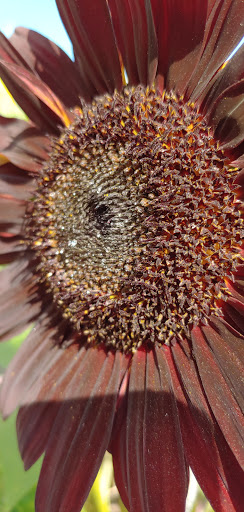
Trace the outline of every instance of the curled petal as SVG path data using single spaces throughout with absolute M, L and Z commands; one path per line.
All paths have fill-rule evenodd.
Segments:
M 226 149 L 230 149 L 242 143 L 244 139 L 244 79 L 231 86 L 222 93 L 215 102 L 209 114 L 209 121 L 215 129 L 215 137 L 221 141 L 222 148 Z
M 23 68 L 14 64 L 9 64 L 0 59 L 0 69 L 3 69 L 26 88 L 29 92 L 33 94 L 43 102 L 57 117 L 57 123 L 61 121 L 64 126 L 69 126 L 72 120 L 71 115 L 62 103 L 58 98 L 46 84 L 39 79 Z
M 82 81 L 75 64 L 56 44 L 40 34 L 32 30 L 27 29 L 23 27 L 18 27 L 10 38 L 10 42 L 16 50 L 20 52 L 25 62 L 34 73 L 38 75 L 66 106 L 70 108 L 80 104 L 79 96 L 83 95 L 82 86 Z
M 6 157 L 13 164 L 21 168 L 32 172 L 36 172 L 43 166 L 43 162 L 48 158 L 48 152 L 50 149 L 50 143 L 47 137 L 46 137 L 31 123 L 22 120 L 0 117 L 0 153 Z
M 240 41 L 243 35 L 244 4 L 242 0 L 217 0 L 212 3 L 206 23 L 204 38 L 202 46 L 201 55 L 199 61 L 188 85 L 186 95 L 195 101 L 199 98 L 201 104 L 204 95 L 204 91 L 208 91 L 207 87 L 210 81 L 220 69 L 231 53 L 236 47 Z M 216 79 L 219 77 L 216 74 Z

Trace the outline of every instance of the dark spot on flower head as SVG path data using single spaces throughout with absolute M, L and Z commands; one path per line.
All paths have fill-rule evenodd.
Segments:
M 243 234 L 242 221 L 233 180 L 239 170 L 230 167 L 206 123 L 192 103 L 185 104 L 182 98 L 169 93 L 161 94 L 153 89 L 138 86 L 126 88 L 122 94 L 104 95 L 76 112 L 76 120 L 53 144 L 53 151 L 39 181 L 37 194 L 33 202 L 32 213 L 26 220 L 30 244 L 39 257 L 42 277 L 64 317 L 69 319 L 76 330 L 81 330 L 92 344 L 105 343 L 107 347 L 132 352 L 141 345 L 169 343 L 172 338 L 189 337 L 191 328 L 200 322 L 206 322 L 209 314 L 222 315 L 221 305 L 229 295 L 226 280 L 232 276 L 240 259 L 240 246 Z

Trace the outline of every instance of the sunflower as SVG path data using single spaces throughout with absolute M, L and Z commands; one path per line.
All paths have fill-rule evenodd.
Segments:
M 1 408 L 5 418 L 18 406 L 17 429 L 20 450 L 26 470 L 45 453 L 36 494 L 36 512 L 78 512 L 86 499 L 107 449 L 112 453 L 116 482 L 124 504 L 130 512 L 184 512 L 190 467 L 216 512 L 243 511 L 243 372 L 243 316 L 244 308 L 243 223 L 244 130 L 243 111 L 244 100 L 243 47 L 228 60 L 243 34 L 244 0 L 120 0 L 56 0 L 60 15 L 73 45 L 74 62 L 53 43 L 36 32 L 19 27 L 10 39 L 0 38 L 0 72 L 4 83 L 28 117 L 29 121 L 1 118 L 0 123 L 0 216 L 0 264 L 9 264 L 1 273 L 0 339 L 6 339 L 34 324 L 33 328 L 5 373 L 1 389 Z

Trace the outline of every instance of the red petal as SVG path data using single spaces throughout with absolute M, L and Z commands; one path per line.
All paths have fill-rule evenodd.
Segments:
M 240 409 L 244 411 L 244 340 L 240 338 L 238 344 L 238 340 L 228 329 L 222 330 L 222 337 L 213 327 L 207 326 L 202 328 L 204 334 L 210 347 L 215 360 L 228 386 L 236 401 L 239 405 Z M 218 320 L 217 326 L 220 322 Z
M 26 89 L 18 78 L 3 66 L 0 63 L 0 76 L 19 105 L 28 116 L 41 130 L 50 132 L 51 133 L 58 133 L 57 126 L 57 116 L 42 102 L 33 93 Z M 0 58 L 4 60 L 5 64 L 18 64 L 18 66 L 30 71 L 29 67 L 4 35 L 0 32 Z M 35 75 L 31 75 L 31 77 Z
M 17 224 L 22 224 L 25 213 L 26 207 L 26 202 L 22 200 L 18 200 L 13 198 L 14 197 L 6 197 L 0 196 L 0 224 L 6 223 Z
M 243 338 L 238 332 L 233 329 L 221 319 L 216 317 L 210 317 L 210 324 L 213 325 L 214 329 L 225 342 L 228 346 L 230 351 L 234 351 L 235 354 L 240 360 L 243 366 L 244 364 L 244 345 Z
M 33 194 L 35 187 L 33 182 L 33 178 L 26 172 L 17 167 L 10 163 L 0 166 L 0 188 L 1 194 L 5 194 L 10 195 L 17 199 L 21 199 L 26 200 L 30 198 L 30 194 Z M 1 126 L 0 131 L 1 133 Z
M 148 353 L 138 349 L 132 359 L 128 393 L 128 402 L 126 416 L 122 425 L 113 441 L 112 448 L 116 481 L 120 492 L 131 512 L 145 512 L 149 510 L 158 510 L 167 512 L 184 511 L 187 488 L 187 470 L 185 465 L 181 435 L 176 403 L 172 390 L 171 380 L 163 350 L 159 349 Z M 172 496 L 172 480 L 174 484 L 174 492 Z
M 225 149 L 230 149 L 242 143 L 244 139 L 244 79 L 226 89 L 219 97 L 218 97 L 209 113 L 209 122 L 215 129 L 215 137 L 221 142 L 221 146 Z
M 48 443 L 36 495 L 36 512 L 64 512 L 70 510 L 79 512 L 88 494 L 102 460 L 105 451 L 108 445 L 113 424 L 120 378 L 120 373 L 124 360 L 122 353 L 107 354 L 102 350 L 89 348 L 86 355 L 71 382 L 66 396 L 72 396 L 73 400 L 68 400 L 63 404 L 55 421 Z
M 55 357 L 52 357 L 52 351 L 50 351 L 50 360 L 46 367 L 40 374 L 25 396 L 25 402 L 27 405 L 21 408 L 17 420 L 17 431 L 20 451 L 25 465 L 26 470 L 38 459 L 45 449 L 54 421 L 64 400 L 68 398 L 73 398 L 67 396 L 67 388 L 75 373 L 78 371 L 86 352 L 85 348 L 78 350 L 79 347 L 75 343 L 65 349 L 59 347 L 56 351 Z
M 207 14 L 208 0 L 190 0 L 186 1 L 178 0 L 171 1 L 165 0 L 152 0 L 154 18 L 158 42 L 159 61 L 158 66 L 158 75 L 164 75 L 167 89 L 176 89 L 181 95 L 184 91 L 191 75 L 198 59 L 202 43 Z
M 18 27 L 10 39 L 11 44 L 19 51 L 31 70 L 35 72 L 61 100 L 64 104 L 70 108 L 80 104 L 79 96 L 83 94 L 81 83 L 82 81 L 76 68 L 75 64 L 56 44 L 40 34 L 34 31 L 22 27 Z
M 232 326 L 241 334 L 244 335 L 244 300 L 242 297 L 242 302 L 238 300 L 235 298 L 229 298 L 227 302 L 223 304 L 222 308 L 224 313 L 224 317 L 227 322 L 229 321 Z
M 30 263 L 27 255 L 8 266 L 6 270 L 1 270 L 0 293 L 0 341 L 5 340 L 10 338 L 27 328 L 37 317 L 41 309 L 41 303 L 40 298 L 37 293 L 37 287 L 30 268 Z
M 243 67 L 244 57 L 244 44 L 236 53 L 220 70 L 217 74 L 211 81 L 209 85 L 205 90 L 203 95 L 204 99 L 201 106 L 201 111 L 205 114 L 211 110 L 212 106 L 218 97 L 230 86 L 244 78 L 244 71 Z
M 174 383 L 174 391 L 177 399 L 186 457 L 200 485 L 214 509 L 223 512 L 234 512 L 241 510 L 243 501 L 242 491 L 243 485 L 243 472 L 226 442 L 209 408 L 195 365 L 188 354 L 189 349 L 184 342 L 184 347 L 177 344 L 172 348 L 172 355 L 177 368 L 176 372 L 174 363 L 167 360 L 171 368 L 172 379 Z
M 130 84 L 135 84 L 142 83 L 151 85 L 155 78 L 157 67 L 157 43 L 154 23 L 151 5 L 147 0 L 125 0 L 122 2 L 119 0 L 108 0 L 119 50 L 122 56 L 123 62 Z
M 95 94 L 101 94 L 107 91 L 112 92 L 116 87 L 119 91 L 122 86 L 121 72 L 118 54 L 110 15 L 106 0 L 101 0 L 95 3 L 89 0 L 78 1 L 72 0 L 57 0 L 57 5 L 63 22 L 74 46 L 74 51 L 79 69 L 84 82 L 84 89 L 88 97 L 92 97 Z
M 22 120 L 0 117 L 0 153 L 4 155 L 7 159 L 20 168 L 33 172 L 37 172 L 43 166 L 43 162 L 48 158 L 48 152 L 50 149 L 50 141 L 31 123 Z
M 193 347 L 193 351 L 202 383 L 211 408 L 216 419 L 224 436 L 240 464 L 244 469 L 244 419 L 241 411 L 230 390 L 228 383 L 217 364 L 202 332 L 200 328 L 195 328 L 192 333 Z M 227 361 L 231 357 L 228 352 L 226 346 L 226 357 Z
M 209 82 L 239 43 L 243 35 L 244 4 L 242 0 L 214 0 L 213 7 L 207 20 L 201 57 L 197 66 L 187 87 L 187 97 L 191 97 L 194 100 L 202 96 Z
M 6 83 L 5 76 L 10 77 L 12 84 L 16 83 L 40 100 L 50 109 L 50 121 L 53 117 L 51 113 L 56 115 L 56 125 L 57 127 L 61 122 L 64 126 L 68 126 L 71 123 L 72 119 L 71 113 L 65 107 L 55 94 L 51 90 L 48 86 L 34 75 L 25 69 L 17 65 L 8 63 L 0 59 L 0 71 L 3 71 L 4 76 L 3 77 L 4 82 Z M 16 96 L 13 91 L 13 97 L 17 100 Z M 56 131 L 58 132 L 58 128 L 56 127 Z M 10 92 L 12 92 L 10 88 Z M 26 113 L 28 113 L 26 109 Z
M 17 236 L 4 237 L 1 233 L 0 240 L 0 264 L 2 264 L 9 263 L 22 256 L 23 256 L 22 252 L 26 249 L 25 248 L 21 242 L 20 244 L 20 238 Z M 1 275 L 0 273 L 0 277 L 1 279 Z
M 50 320 L 47 312 L 42 315 L 27 338 L 22 345 L 6 370 L 1 388 L 1 407 L 2 413 L 6 418 L 18 406 L 25 403 L 26 393 L 40 375 L 41 373 L 56 354 L 57 349 L 54 345 L 58 341 L 59 335 L 57 326 L 50 327 Z M 30 305 L 28 310 L 31 310 Z

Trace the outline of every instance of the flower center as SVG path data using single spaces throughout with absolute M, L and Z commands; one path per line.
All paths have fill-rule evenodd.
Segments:
M 122 94 L 106 95 L 77 111 L 75 120 L 54 143 L 53 151 L 38 183 L 37 194 L 27 214 L 27 234 L 32 248 L 40 259 L 41 280 L 45 281 L 63 315 L 70 320 L 75 330 L 85 333 L 88 342 L 126 351 L 134 351 L 142 344 L 169 343 L 172 338 L 189 337 L 192 327 L 200 322 L 206 322 L 209 314 L 222 315 L 221 304 L 228 298 L 227 278 L 231 278 L 240 260 L 240 248 L 243 232 L 237 197 L 238 187 L 232 183 L 239 170 L 230 167 L 205 121 L 193 105 L 170 93 L 162 93 L 139 86 L 126 88 Z

